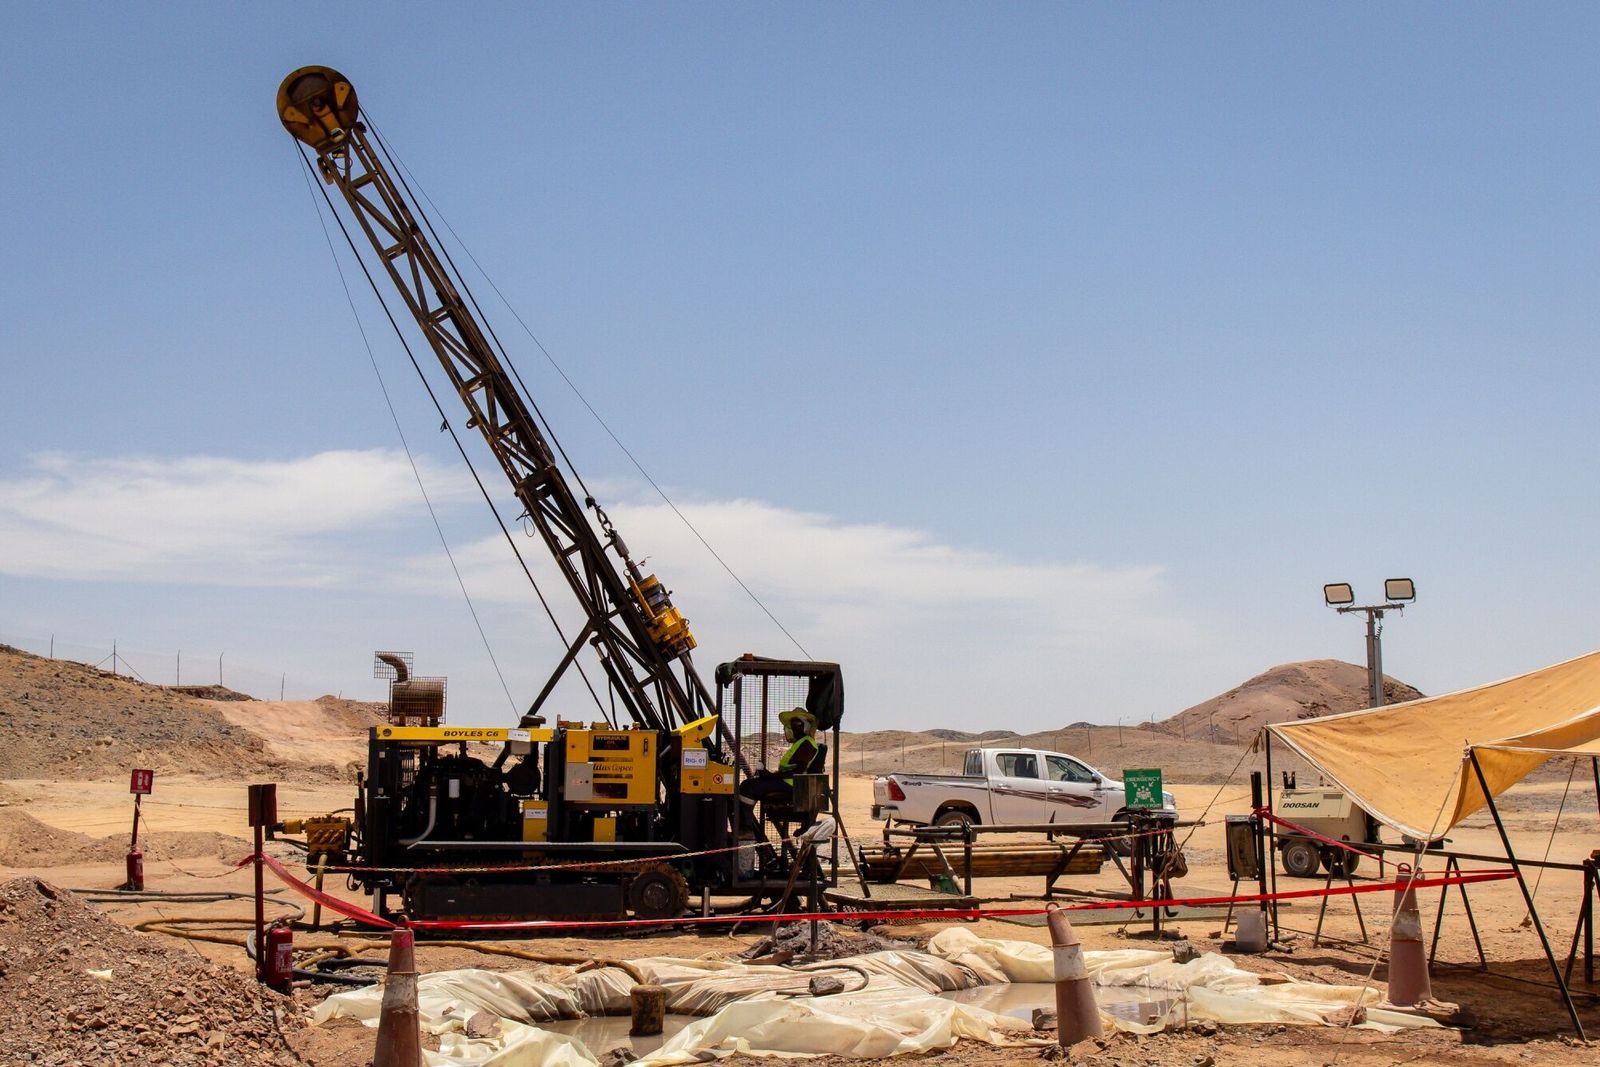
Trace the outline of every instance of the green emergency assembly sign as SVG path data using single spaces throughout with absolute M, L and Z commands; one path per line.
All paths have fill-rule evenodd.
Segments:
M 1128 808 L 1163 808 L 1163 792 L 1162 771 L 1158 769 L 1135 769 L 1124 771 L 1125 803 Z

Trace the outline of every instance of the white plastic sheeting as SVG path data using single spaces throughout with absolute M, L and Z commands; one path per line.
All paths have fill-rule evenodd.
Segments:
M 665 1067 L 738 1053 L 878 1058 L 947 1048 L 963 1038 L 999 1045 L 1042 1044 L 1027 1022 L 937 995 L 982 984 L 1053 981 L 1051 949 L 1028 942 L 979 938 L 967 928 L 953 927 L 933 937 L 928 953 L 892 951 L 796 968 L 757 966 L 734 960 L 651 958 L 634 962 L 650 981 L 667 987 L 669 1012 L 700 1016 L 639 1061 L 641 1067 Z M 539 967 L 521 971 L 460 970 L 425 974 L 418 981 L 420 1015 L 424 1029 L 440 1036 L 441 1051 L 426 1053 L 428 1067 L 597 1067 L 595 1052 L 573 1039 L 540 1028 L 538 1024 L 593 1015 L 626 1015 L 632 980 L 617 968 Z M 1089 977 L 1099 985 L 1128 987 L 1149 993 L 1139 999 L 1163 1009 L 1153 1020 L 1102 1012 L 1105 1025 L 1142 1034 L 1204 1018 L 1226 1023 L 1290 1023 L 1322 1025 L 1359 1003 L 1368 1010 L 1366 1026 L 1387 1029 L 1437 1023 L 1376 1009 L 1380 990 L 1306 983 L 1254 974 L 1213 953 L 1179 965 L 1166 950 L 1085 951 Z M 381 1001 L 381 986 L 332 994 L 317 1008 L 314 1022 L 350 1017 L 376 1027 Z M 825 998 L 806 996 L 809 980 L 819 972 L 839 975 L 850 992 Z M 500 1033 L 488 1038 L 467 1038 L 464 1023 L 479 1010 L 500 1017 Z
M 1273 1023 L 1326 1025 L 1359 1004 L 1367 1010 L 1365 1027 L 1389 1031 L 1412 1026 L 1438 1026 L 1433 1020 L 1377 1009 L 1382 989 L 1299 982 L 1283 976 L 1266 977 L 1240 968 L 1219 954 L 1208 953 L 1183 964 L 1175 963 L 1169 950 L 1086 950 L 1084 958 L 1088 975 L 1099 986 L 1131 987 L 1148 991 L 1147 1002 L 1171 1001 L 1164 1013 L 1148 1024 L 1101 1010 L 1106 1026 L 1138 1033 L 1152 1033 L 1184 1021 L 1210 1020 L 1225 1023 Z M 942 931 L 929 941 L 929 952 L 971 970 L 988 982 L 1053 982 L 1053 958 L 1049 947 L 1028 942 L 979 938 L 968 929 L 955 927 Z
M 831 1054 L 875 1058 L 947 1048 L 963 1038 L 999 1045 L 1043 1043 L 1027 1023 L 936 996 L 936 992 L 973 987 L 983 980 L 960 965 L 922 952 L 881 952 L 838 963 L 818 963 L 799 968 L 757 966 L 730 960 L 655 958 L 633 961 L 652 983 L 667 987 L 669 1012 L 709 1016 L 687 1026 L 639 1062 L 643 1067 L 687 1063 L 737 1052 L 810 1055 Z M 467 970 L 427 973 L 418 980 L 419 1013 L 424 1029 L 441 1037 L 441 1051 L 426 1054 L 428 1065 L 480 1065 L 484 1067 L 592 1067 L 595 1053 L 569 1038 L 540 1029 L 534 1024 L 603 1013 L 626 1014 L 632 981 L 614 967 L 581 972 L 560 966 L 517 972 Z M 376 1027 L 381 1001 L 381 986 L 334 994 L 317 1007 L 314 1023 L 351 1017 Z M 465 1021 L 480 1009 L 501 1017 L 500 1033 L 490 1038 L 468 1039 L 463 1032 Z M 818 973 L 839 975 L 852 993 L 825 998 L 805 996 L 810 979 Z

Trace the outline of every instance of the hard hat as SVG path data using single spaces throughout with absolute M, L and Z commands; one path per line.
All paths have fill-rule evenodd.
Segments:
M 780 712 L 778 716 L 781 725 L 787 729 L 792 721 L 798 718 L 804 722 L 808 732 L 814 732 L 817 725 L 814 715 L 802 707 L 796 707 L 791 710 Z

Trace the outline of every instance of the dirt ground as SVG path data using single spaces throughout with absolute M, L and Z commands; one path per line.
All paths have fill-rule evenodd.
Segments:
M 278 781 L 281 817 L 333 812 L 351 806 L 350 762 L 363 754 L 359 734 L 378 709 L 344 701 L 282 702 L 206 699 L 0 648 L 0 714 L 10 741 L 0 761 L 0 880 L 8 885 L 0 919 L 0 998 L 15 1006 L 54 1005 L 63 1017 L 39 1031 L 40 1053 L 4 1062 L 128 1062 L 159 1047 L 162 1030 L 197 1062 L 293 1059 L 316 1065 L 365 1064 L 373 1034 L 351 1026 L 308 1028 L 299 1025 L 323 991 L 307 988 L 285 999 L 256 993 L 241 941 L 253 873 L 234 864 L 249 852 L 244 802 L 249 781 Z M 1396 1035 L 1306 1027 L 1225 1027 L 1213 1033 L 1169 1033 L 1074 1050 L 1074 1060 L 1107 1065 L 1482 1063 L 1593 1063 L 1595 1050 L 1570 1045 L 1571 1024 L 1549 983 L 1548 967 L 1514 881 L 1469 886 L 1477 930 L 1493 973 L 1482 973 L 1457 890 L 1448 897 L 1433 976 L 1435 997 L 1463 1005 L 1469 1026 Z M 1072 751 L 1113 775 L 1135 766 L 1164 766 L 1185 818 L 1206 817 L 1184 840 L 1191 873 L 1177 885 L 1183 895 L 1221 895 L 1230 888 L 1223 851 L 1223 816 L 1248 811 L 1248 775 L 1260 762 L 1227 738 L 1169 723 L 1120 728 L 1074 725 L 1012 741 Z M 1314 943 L 1316 903 L 1297 900 L 1279 909 L 1284 946 L 1261 956 L 1234 956 L 1243 967 L 1315 981 L 1383 987 L 1389 892 L 1330 900 L 1321 943 Z M 417 950 L 420 969 L 519 968 L 528 962 L 504 952 L 629 959 L 653 955 L 728 956 L 743 952 L 767 932 L 754 924 L 734 930 L 496 941 L 476 948 L 423 943 Z M 1519 856 L 1578 863 L 1600 844 L 1600 819 L 1587 766 L 1569 782 L 1564 768 L 1550 767 L 1503 798 L 1504 811 Z M 858 846 L 882 831 L 870 821 L 871 770 L 956 768 L 964 748 L 984 741 L 945 731 L 847 734 L 841 746 L 845 826 Z M 124 880 L 122 858 L 133 811 L 125 773 L 136 764 L 157 767 L 156 789 L 142 807 L 147 886 L 166 893 L 208 894 L 208 900 L 136 900 L 104 893 Z M 1528 874 L 1551 943 L 1565 959 L 1582 890 L 1579 875 L 1554 871 Z M 140 1016 L 137 989 L 82 976 L 100 966 L 73 968 L 74 937 L 94 943 L 91 956 L 118 977 L 115 950 L 144 960 L 165 985 L 148 985 L 159 1026 Z M 1146 921 L 1080 912 L 1079 932 L 1090 949 L 1152 944 Z M 324 947 L 381 958 L 384 941 L 341 930 L 296 935 L 300 950 Z M 940 1056 L 945 1063 L 983 1065 L 1042 1057 L 1042 1052 L 964 1044 Z M 1202 950 L 1228 951 L 1216 912 L 1166 923 Z M 1497 856 L 1500 840 L 1482 813 L 1452 832 L 1452 847 Z M 985 902 L 1037 901 L 1042 880 L 994 880 L 974 887 Z M 211 1014 L 186 1006 L 185 995 L 216 980 L 209 973 L 230 975 L 228 1010 Z M 971 925 L 980 936 L 1048 943 L 1045 928 L 988 919 Z M 1120 894 L 1126 886 L 1109 864 L 1099 874 L 1069 880 L 1084 900 Z M 1584 1025 L 1600 1036 L 1600 986 L 1583 986 L 1581 961 L 1574 974 Z M 136 934 L 125 928 L 174 922 L 215 935 L 211 941 Z M 275 889 L 268 916 L 302 915 L 307 904 Z M 927 938 L 938 926 L 896 923 L 881 930 L 896 938 Z M 1421 896 L 1425 930 L 1431 933 L 1441 893 L 1426 889 Z M 37 882 L 96 894 L 62 904 Z M 28 931 L 35 921 L 59 930 L 46 945 Z M 1242 707 L 1248 683 L 1218 700 Z M 268 848 L 293 865 L 298 853 L 279 844 Z M 1376 864 L 1364 863 L 1357 882 L 1378 879 Z M 85 1026 L 98 1026 L 89 1045 L 73 1045 Z M 60 987 L 78 1021 L 47 992 Z M 335 879 L 329 891 L 365 903 Z M 90 931 L 100 920 L 117 924 L 120 933 Z M 1364 941 L 1353 901 L 1359 900 L 1369 935 Z M 1318 885 L 1282 877 L 1280 890 Z
M 1462 1004 L 1472 1022 L 1470 1029 L 1412 1032 L 1394 1036 L 1301 1027 L 1229 1027 L 1209 1036 L 1192 1033 L 1115 1039 L 1084 1062 L 1111 1064 L 1240 1064 L 1593 1062 L 1594 1051 L 1566 1043 L 1571 1027 L 1554 992 L 1528 983 L 1548 981 L 1548 969 L 1514 882 L 1470 886 L 1471 904 L 1494 975 L 1478 973 L 1472 938 L 1454 891 L 1448 902 L 1433 979 L 1436 997 Z M 25 866 L 0 865 L 0 878 L 34 873 L 64 887 L 109 888 L 122 880 L 115 840 L 94 846 L 92 839 L 125 834 L 131 810 L 125 784 L 11 780 L 0 795 L 0 827 L 22 815 L 59 833 L 75 834 L 60 854 L 28 855 Z M 245 782 L 195 776 L 162 777 L 145 806 L 150 831 L 194 835 L 211 845 L 181 857 L 153 858 L 147 865 L 147 886 L 173 892 L 249 891 L 251 873 L 230 869 L 233 850 L 243 857 Z M 1323 944 L 1312 944 L 1316 905 L 1297 901 L 1279 912 L 1288 950 L 1235 958 L 1245 967 L 1323 982 L 1382 985 L 1386 973 L 1379 959 L 1390 894 L 1360 897 L 1373 943 L 1364 946 L 1349 897 L 1329 903 Z M 1600 842 L 1592 785 L 1576 782 L 1566 800 L 1559 835 L 1549 832 L 1565 781 L 1522 786 L 1505 799 L 1508 822 L 1519 855 L 1577 862 Z M 736 931 L 500 941 L 497 946 L 561 955 L 636 958 L 649 955 L 730 955 L 743 951 L 763 934 L 754 926 Z M 1208 806 L 1207 825 L 1195 829 L 1185 845 L 1192 872 L 1178 886 L 1191 893 L 1227 891 L 1221 816 L 1248 810 L 1246 790 L 1236 784 L 1173 786 L 1185 816 L 1199 816 Z M 314 1064 L 357 1063 L 370 1051 L 371 1032 L 341 1027 L 285 1031 L 297 1054 Z M 1551 871 L 1538 881 L 1537 901 L 1552 943 L 1563 958 L 1571 937 L 1582 882 L 1571 873 Z M 249 914 L 246 900 L 191 904 L 116 902 L 99 907 L 124 925 L 185 917 L 242 919 Z M 307 781 L 279 788 L 284 814 L 315 813 L 349 806 L 348 786 Z M 462 967 L 517 968 L 525 961 L 470 949 L 422 944 L 417 953 L 423 971 Z M 870 778 L 851 775 L 841 789 L 847 827 L 858 844 L 880 831 L 869 819 Z M 1089 949 L 1151 944 L 1144 925 L 1086 923 L 1078 928 Z M 964 1045 L 942 1056 L 953 1064 L 990 1064 L 1037 1057 L 1039 1052 Z M 1455 831 L 1452 846 L 1492 856 L 1499 843 L 1487 819 L 1479 816 Z M 175 941 L 209 962 L 248 973 L 249 962 L 237 945 Z M 1041 887 L 1035 879 L 981 881 L 976 890 L 987 900 L 1035 899 Z M 1202 949 L 1224 950 L 1220 919 L 1210 918 L 1168 923 Z M 1048 943 L 1045 929 L 986 919 L 972 925 L 980 936 Z M 1116 893 L 1121 880 L 1109 864 L 1100 875 L 1076 879 L 1071 888 L 1087 894 Z M 1582 1016 L 1591 1032 L 1600 1033 L 1600 1003 L 1580 997 Z M 885 928 L 894 937 L 928 937 L 939 927 L 913 924 Z M 1425 927 L 1431 931 L 1440 893 L 1421 893 Z M 303 947 L 334 943 L 333 935 L 306 934 L 296 942 Z M 1282 877 L 1280 888 L 1303 888 L 1315 884 Z M 308 1006 L 318 994 L 304 989 L 294 999 Z M 382 952 L 345 935 L 357 951 Z M 283 893 L 271 912 L 290 912 Z M 1376 877 L 1376 868 L 1359 871 L 1358 882 Z

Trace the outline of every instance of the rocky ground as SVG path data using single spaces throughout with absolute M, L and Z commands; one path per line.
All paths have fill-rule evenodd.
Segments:
M 39 779 L 91 780 L 126 777 L 131 767 L 151 768 L 161 775 L 227 771 L 289 780 L 349 778 L 344 759 L 298 759 L 274 749 L 270 736 L 249 727 L 251 712 L 276 702 L 252 701 L 224 691 L 209 700 L 68 660 L 48 659 L 0 645 L 0 727 L 7 741 L 0 749 L 0 779 Z M 316 704 L 350 736 L 358 719 L 369 725 L 377 721 L 377 707 L 326 697 Z
M 236 968 L 214 963 L 177 942 L 133 932 L 72 894 L 40 878 L 23 877 L 0 884 L 0 1061 L 9 1064 L 115 1064 L 228 1065 L 250 1067 L 299 1063 L 284 1033 L 300 1027 L 303 1012 L 290 1000 L 263 989 Z

